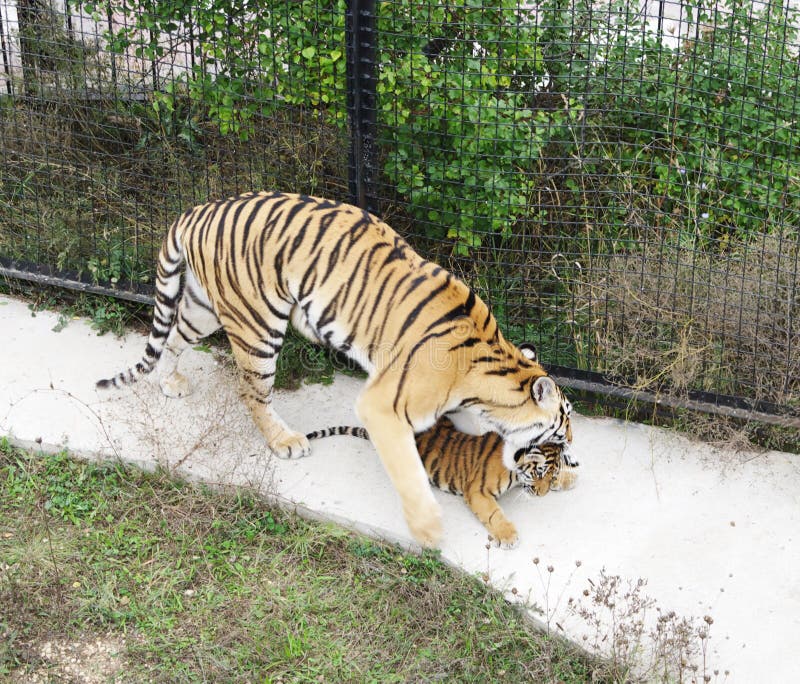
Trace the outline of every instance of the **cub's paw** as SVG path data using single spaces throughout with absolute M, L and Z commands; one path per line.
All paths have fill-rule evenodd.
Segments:
M 159 382 L 162 392 L 167 396 L 173 398 L 180 398 L 186 396 L 191 393 L 191 385 L 187 378 L 178 372 L 175 372 L 171 374 L 160 378 Z
M 517 547 L 519 543 L 519 538 L 515 527 L 510 521 L 506 521 L 494 525 L 491 531 L 490 538 L 493 544 L 507 550 Z
M 431 495 L 429 501 L 423 502 L 414 506 L 413 510 L 404 506 L 404 513 L 407 524 L 413 536 L 424 548 L 435 548 L 439 543 L 442 536 L 442 526 L 441 509 Z
M 275 441 L 269 445 L 273 454 L 282 459 L 295 459 L 307 456 L 310 452 L 310 445 L 308 440 L 303 434 L 289 431 L 283 431 Z
M 557 478 L 553 482 L 550 489 L 557 490 L 566 490 L 574 487 L 578 476 L 578 473 L 572 468 L 562 468 Z
M 544 478 L 534 480 L 531 486 L 531 489 L 534 494 L 539 497 L 544 496 L 553 488 L 554 480 L 552 473 L 548 473 Z

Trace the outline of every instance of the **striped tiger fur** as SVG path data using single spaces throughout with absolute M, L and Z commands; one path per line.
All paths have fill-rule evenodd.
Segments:
M 519 486 L 529 494 L 544 496 L 551 490 L 568 489 L 574 486 L 577 475 L 574 468 L 579 464 L 567 454 L 572 438 L 570 415 L 572 407 L 566 398 L 562 402 L 561 423 L 551 442 L 519 448 L 514 455 L 515 468 L 508 469 L 503 462 L 503 438 L 495 432 L 473 435 L 458 431 L 447 417 L 441 417 L 433 427 L 415 436 L 418 452 L 430 482 L 439 489 L 464 496 L 466 503 L 488 531 L 493 541 L 504 548 L 512 548 L 518 544 L 518 533 L 513 523 L 507 519 L 497 499 L 509 489 Z M 368 431 L 364 427 L 336 426 L 308 433 L 306 437 L 311 440 L 340 435 L 369 439 Z
M 504 438 L 504 464 L 512 468 L 514 451 L 522 445 L 545 442 L 554 433 L 561 392 L 527 347 L 508 343 L 484 302 L 448 271 L 419 257 L 389 226 L 360 208 L 319 198 L 276 192 L 259 192 L 207 203 L 189 210 L 176 219 L 165 236 L 158 258 L 154 316 L 143 357 L 134 367 L 97 383 L 99 387 L 120 387 L 160 366 L 160 386 L 167 396 L 184 396 L 189 390 L 188 380 L 178 372 L 178 358 L 187 347 L 222 327 L 226 333 L 240 371 L 241 394 L 273 454 L 289 459 L 309 453 L 308 438 L 290 429 L 272 408 L 271 395 L 276 361 L 289 321 L 306 337 L 345 353 L 367 370 L 368 381 L 355 406 L 402 501 L 405 518 L 413 535 L 423 545 L 434 546 L 441 537 L 441 515 L 418 457 L 413 434 L 430 428 L 442 414 L 460 409 L 479 416 Z

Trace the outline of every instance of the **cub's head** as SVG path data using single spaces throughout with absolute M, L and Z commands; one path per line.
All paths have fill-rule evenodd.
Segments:
M 547 459 L 543 450 L 538 445 L 529 445 L 516 450 L 513 457 L 515 464 L 514 472 L 518 483 L 528 495 L 543 496 L 543 483 L 552 479 L 552 475 L 548 475 Z
M 539 496 L 544 496 L 550 491 L 573 488 L 577 477 L 576 470 L 577 462 L 569 463 L 565 451 L 568 445 L 549 442 L 544 444 L 520 449 L 514 455 L 516 466 L 515 473 L 517 483 L 521 484 L 527 494 Z

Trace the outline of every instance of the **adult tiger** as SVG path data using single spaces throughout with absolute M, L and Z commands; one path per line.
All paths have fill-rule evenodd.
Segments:
M 275 192 L 259 192 L 207 203 L 188 210 L 175 221 L 165 237 L 158 260 L 154 318 L 143 358 L 135 367 L 98 383 L 98 387 L 119 386 L 150 372 L 161 358 L 161 389 L 169 396 L 184 396 L 189 383 L 177 370 L 178 357 L 186 348 L 221 327 L 226 331 L 241 374 L 241 393 L 271 450 L 279 457 L 292 458 L 309 453 L 307 437 L 288 428 L 270 405 L 276 359 L 289 321 L 305 336 L 350 355 L 370 376 L 355 406 L 402 501 L 406 521 L 417 541 L 433 547 L 441 537 L 441 515 L 416 450 L 414 434 L 431 427 L 442 414 L 462 408 L 478 415 L 505 440 L 504 462 L 511 469 L 515 451 L 522 446 L 547 441 L 557 427 L 561 392 L 535 360 L 535 352 L 506 342 L 486 305 L 465 285 L 442 268 L 421 258 L 385 223 L 357 207 L 313 197 Z

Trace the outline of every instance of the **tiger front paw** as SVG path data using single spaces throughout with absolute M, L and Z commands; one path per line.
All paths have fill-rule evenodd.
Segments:
M 439 545 L 442 535 L 442 519 L 440 507 L 431 496 L 429 501 L 418 503 L 412 508 L 404 507 L 404 514 L 410 531 L 419 544 L 426 548 L 433 548 Z
M 284 459 L 295 459 L 307 456 L 310 452 L 310 445 L 306 436 L 301 433 L 288 431 L 284 431 L 269 445 L 273 454 L 279 458 Z
M 557 490 L 564 490 L 574 488 L 578 475 L 574 468 L 563 467 L 560 471 L 557 478 L 554 479 L 550 489 Z
M 519 539 L 517 531 L 514 525 L 509 521 L 505 520 L 493 525 L 490 537 L 493 544 L 505 550 L 516 548 L 519 543 Z

